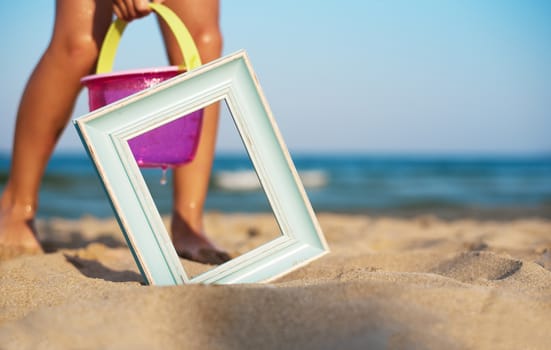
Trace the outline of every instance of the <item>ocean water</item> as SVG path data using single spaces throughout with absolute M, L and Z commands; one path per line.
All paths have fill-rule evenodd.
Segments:
M 524 217 L 528 216 L 551 217 L 551 157 L 438 157 L 343 155 L 299 155 L 292 156 L 314 210 L 320 212 L 363 213 L 373 215 L 416 215 L 429 214 L 454 217 L 471 216 L 494 217 Z M 76 155 L 56 154 L 50 162 L 41 188 L 39 217 L 53 217 L 76 218 L 86 215 L 109 217 L 114 215 L 106 195 L 90 160 L 83 154 Z M 249 212 L 268 211 L 270 207 L 246 156 L 223 155 L 216 158 L 206 206 L 208 210 L 228 212 Z M 161 214 L 171 213 L 171 196 L 170 185 L 161 185 L 162 170 L 153 169 L 143 172 Z M 0 188 L 4 188 L 9 170 L 9 156 L 0 154 Z

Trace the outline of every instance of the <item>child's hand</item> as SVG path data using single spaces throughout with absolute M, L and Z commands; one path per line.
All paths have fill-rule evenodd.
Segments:
M 134 19 L 142 17 L 148 15 L 151 11 L 148 0 L 113 0 L 113 9 L 117 17 L 128 22 Z M 153 0 L 152 3 L 160 3 L 164 2 L 164 0 Z

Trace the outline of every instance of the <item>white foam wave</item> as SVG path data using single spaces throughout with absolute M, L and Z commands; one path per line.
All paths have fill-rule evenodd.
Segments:
M 213 179 L 214 185 L 218 188 L 229 191 L 255 191 L 261 187 L 260 183 L 256 174 L 256 172 L 248 170 L 238 170 L 234 171 L 221 171 L 217 172 L 213 175 Z
M 262 189 L 259 180 L 255 171 L 251 170 L 234 170 L 232 171 L 219 171 L 213 174 L 213 183 L 217 188 L 228 191 L 244 192 L 247 191 L 256 191 Z M 299 171 L 299 176 L 305 188 L 321 188 L 327 185 L 328 181 L 328 177 L 327 173 L 321 170 L 308 170 L 304 171 Z

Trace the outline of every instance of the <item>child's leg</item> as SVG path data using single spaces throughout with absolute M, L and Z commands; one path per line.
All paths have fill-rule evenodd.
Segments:
M 219 104 L 204 109 L 203 126 L 200 141 L 196 155 L 193 161 L 174 170 L 173 217 L 171 227 L 174 245 L 179 255 L 197 261 L 218 264 L 230 259 L 229 256 L 215 247 L 207 238 L 204 233 L 203 222 L 203 209 L 207 193 L 215 147 L 219 110 Z M 222 37 L 219 26 L 219 0 L 166 0 L 165 4 L 178 14 L 188 28 L 195 41 L 204 64 L 221 56 L 222 47 Z M 172 64 L 181 64 L 183 61 L 180 50 L 168 29 L 163 24 L 162 27 L 169 57 Z
M 112 2 L 91 0 L 57 0 L 56 5 L 56 12 L 54 30 L 50 44 L 35 69 L 28 82 L 20 103 L 16 125 L 9 181 L 0 199 L 0 246 L 31 251 L 42 251 L 37 239 L 33 221 L 38 203 L 38 191 L 45 168 L 60 134 L 69 120 L 76 98 L 80 89 L 80 78 L 91 72 L 95 63 L 99 47 L 112 17 Z

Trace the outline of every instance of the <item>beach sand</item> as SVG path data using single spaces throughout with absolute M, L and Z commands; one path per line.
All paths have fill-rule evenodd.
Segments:
M 551 349 L 551 221 L 540 219 L 490 220 L 466 219 L 444 220 L 429 216 L 406 218 L 320 213 L 318 217 L 332 253 L 275 281 L 264 284 L 217 286 L 194 285 L 171 287 L 145 287 L 114 219 L 83 218 L 79 220 L 53 219 L 39 222 L 40 236 L 49 254 L 7 259 L 7 254 L 0 255 L 0 349 L 373 349 Z M 215 240 L 231 251 L 241 251 L 260 242 L 272 219 L 270 214 L 235 214 L 209 213 L 206 223 Z

